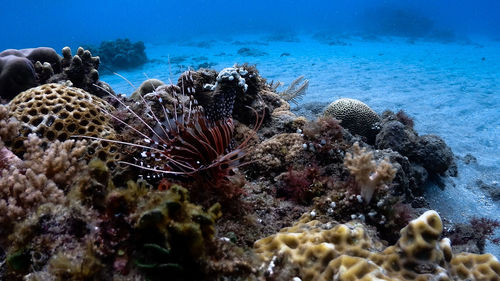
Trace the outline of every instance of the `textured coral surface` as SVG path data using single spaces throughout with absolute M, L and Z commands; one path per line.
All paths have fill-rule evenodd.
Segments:
M 279 233 L 257 241 L 254 246 L 256 251 L 265 263 L 269 263 L 276 256 L 284 258 L 289 262 L 297 266 L 302 280 L 482 280 L 500 280 L 500 264 L 494 256 L 464 253 L 453 256 L 449 240 L 445 238 L 439 241 L 443 228 L 441 219 L 435 211 L 427 211 L 418 218 L 410 222 L 406 227 L 401 230 L 401 236 L 396 245 L 385 248 L 382 243 L 372 236 L 367 228 L 359 222 L 353 222 L 332 226 L 330 222 L 325 224 L 315 220 L 310 220 L 306 214 L 295 226 L 282 229 Z
M 10 109 L 9 115 L 21 122 L 20 135 L 11 142 L 13 150 L 17 152 L 24 152 L 23 142 L 30 133 L 34 133 L 49 142 L 55 140 L 64 141 L 76 135 L 100 138 L 115 139 L 115 130 L 110 124 L 110 118 L 106 113 L 115 109 L 105 101 L 81 89 L 57 84 L 45 84 L 38 87 L 30 89 L 19 94 L 9 103 Z M 92 142 L 88 151 L 90 157 L 96 156 L 111 163 L 116 155 L 117 147 L 107 142 Z

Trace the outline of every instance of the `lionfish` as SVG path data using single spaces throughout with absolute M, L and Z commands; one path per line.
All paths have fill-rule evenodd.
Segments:
M 224 179 L 234 169 L 246 164 L 240 161 L 245 155 L 245 148 L 256 133 L 264 118 L 255 111 L 256 119 L 252 133 L 248 136 L 237 146 L 233 144 L 234 126 L 232 116 L 226 116 L 214 121 L 197 102 L 193 97 L 195 91 L 194 87 L 186 87 L 189 97 L 184 90 L 184 77 L 193 82 L 192 74 L 189 70 L 183 78 L 180 93 L 176 91 L 177 86 L 172 84 L 167 86 L 174 98 L 171 102 L 171 110 L 168 109 L 159 93 L 154 89 L 153 94 L 161 108 L 161 116 L 157 115 L 142 95 L 138 95 L 146 108 L 146 112 L 150 120 L 154 120 L 152 125 L 128 106 L 118 97 L 109 93 L 114 99 L 143 124 L 148 132 L 142 132 L 137 128 L 122 120 L 110 112 L 104 112 L 109 116 L 133 131 L 142 137 L 143 144 L 139 144 L 115 140 L 100 139 L 91 137 L 79 136 L 85 138 L 96 139 L 143 149 L 139 157 L 134 159 L 136 163 L 121 161 L 119 163 L 135 167 L 148 171 L 146 178 L 161 179 L 164 175 L 187 177 L 204 180 L 214 185 L 218 184 L 219 180 Z M 233 112 L 231 103 L 229 112 Z

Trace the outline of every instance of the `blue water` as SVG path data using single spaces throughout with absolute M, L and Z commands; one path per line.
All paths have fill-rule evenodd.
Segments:
M 397 32 L 397 29 L 408 29 L 408 23 L 415 26 L 409 30 L 418 33 L 419 28 L 424 28 L 421 18 L 426 18 L 433 22 L 433 30 L 457 32 L 459 36 L 478 35 L 486 35 L 492 38 L 500 38 L 500 2 L 496 0 L 450 0 L 444 1 L 422 0 L 395 0 L 391 1 L 357 0 L 323 1 L 316 0 L 298 1 L 285 0 L 267 1 L 243 1 L 231 2 L 218 0 L 168 1 L 138 1 L 132 0 L 110 1 L 83 1 L 39 0 L 9 1 L 2 1 L 0 12 L 0 21 L 2 28 L 0 43 L 0 49 L 11 48 L 25 48 L 44 45 L 60 49 L 66 45 L 75 46 L 82 44 L 96 44 L 103 40 L 127 37 L 133 40 L 143 40 L 150 43 L 162 43 L 173 40 L 186 40 L 196 38 L 202 34 L 222 38 L 244 33 L 281 32 L 291 32 L 314 33 L 322 31 L 348 32 L 370 30 L 377 26 L 386 30 L 377 30 L 381 32 Z M 374 10 L 385 17 L 373 16 Z M 387 24 L 393 27 L 388 29 Z
M 415 118 L 417 130 L 422 134 L 432 133 L 442 136 L 459 157 L 471 154 L 477 158 L 477 163 L 468 165 L 458 160 L 459 177 L 449 180 L 444 191 L 432 186 L 427 193 L 433 208 L 455 221 L 463 221 L 475 215 L 500 219 L 500 207 L 477 188 L 477 179 L 493 185 L 500 182 L 500 30 L 500 0 L 467 1 L 463 0 L 377 1 L 372 0 L 310 1 L 141 1 L 31 1 L 3 1 L 0 11 L 1 36 L 0 49 L 48 46 L 58 50 L 67 45 L 74 48 L 80 45 L 98 44 L 102 41 L 125 37 L 146 42 L 147 57 L 155 60 L 138 69 L 120 72 L 137 86 L 147 77 L 176 81 L 178 74 L 189 66 L 196 67 L 201 56 L 217 70 L 244 62 L 256 63 L 263 77 L 288 83 L 298 76 L 303 75 L 310 80 L 309 90 L 303 101 L 332 101 L 341 97 L 358 98 L 379 112 L 387 108 L 395 111 L 402 109 Z M 100 79 L 109 83 L 119 93 L 130 94 L 134 89 L 117 76 L 102 75 Z M 248 47 L 267 53 L 258 57 L 242 57 L 236 53 L 241 47 Z M 187 60 L 181 64 L 168 63 L 169 59 L 184 56 Z M 199 48 L 187 43 L 209 42 L 208 47 Z M 488 250 L 500 257 L 500 249 L 489 245 Z

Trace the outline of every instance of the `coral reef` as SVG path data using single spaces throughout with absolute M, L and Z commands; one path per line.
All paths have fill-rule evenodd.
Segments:
M 3 142 L 8 141 L 10 141 L 19 134 L 20 125 L 16 118 L 12 117 L 9 117 L 9 107 L 6 105 L 0 105 L 0 146 L 2 146 Z
M 500 273 L 500 263 L 491 255 L 480 255 L 465 253 L 454 255 L 452 253 L 449 238 L 438 240 L 443 230 L 441 219 L 435 211 L 427 211 L 418 218 L 412 221 L 402 230 L 400 239 L 394 246 L 384 247 L 363 224 L 355 221 L 334 226 L 330 223 L 323 223 L 317 220 L 310 220 L 307 214 L 294 226 L 282 229 L 279 233 L 256 241 L 254 248 L 264 262 L 266 274 L 270 276 L 277 275 L 280 269 L 275 266 L 275 260 L 280 259 L 284 263 L 292 263 L 298 270 L 298 274 L 301 280 L 440 280 L 498 280 Z
M 143 96 L 150 93 L 154 92 L 158 87 L 163 86 L 166 84 L 160 80 L 156 79 L 149 79 L 145 81 L 132 93 L 131 98 L 137 101 L 138 101 L 142 100 L 136 95 L 140 95 Z
M 434 21 L 425 15 L 417 11 L 407 8 L 400 8 L 390 5 L 384 4 L 377 7 L 373 7 L 364 11 L 362 17 L 364 22 L 362 23 L 367 31 L 373 33 L 381 35 L 400 36 L 405 37 L 416 38 L 428 36 L 433 31 L 434 25 Z
M 133 68 L 143 65 L 148 61 L 145 51 L 145 46 L 143 41 L 132 42 L 127 38 L 123 39 L 117 39 L 113 41 L 103 41 L 98 48 L 90 48 L 90 51 L 95 55 L 99 56 L 103 64 L 109 69 L 113 69 L 113 70 Z
M 239 196 L 243 193 L 241 187 L 244 183 L 243 177 L 234 172 L 240 165 L 240 160 L 245 156 L 245 148 L 256 133 L 252 130 L 238 143 L 233 142 L 234 130 L 235 126 L 231 114 L 224 110 L 232 110 L 232 105 L 228 98 L 228 104 L 218 104 L 217 115 L 208 113 L 209 111 L 199 105 L 192 95 L 188 96 L 184 91 L 195 95 L 193 86 L 189 86 L 193 81 L 190 71 L 182 75 L 181 86 L 171 85 L 160 86 L 153 92 L 140 97 L 142 103 L 135 103 L 128 107 L 130 100 L 116 96 L 115 101 L 122 107 L 112 116 L 122 124 L 119 133 L 123 138 L 122 144 L 126 144 L 132 149 L 136 150 L 130 161 L 125 162 L 131 166 L 141 168 L 144 172 L 141 176 L 156 185 L 167 186 L 173 182 L 179 182 L 188 187 L 193 193 L 193 197 L 207 205 L 220 201 L 226 207 L 228 203 L 235 205 Z M 255 112 L 254 131 L 262 124 L 262 118 Z
M 305 81 L 303 74 L 292 81 L 285 91 L 277 92 L 280 97 L 286 101 L 294 103 L 297 107 L 299 101 L 305 94 L 309 85 L 309 80 L 305 79 Z M 282 85 L 278 80 L 275 84 L 273 80 L 269 85 L 273 91 L 276 91 L 278 87 Z
M 201 69 L 197 71 L 187 71 L 181 75 L 177 84 L 182 89 L 185 94 L 192 95 L 204 109 L 209 119 L 217 119 L 224 116 L 229 116 L 247 125 L 253 125 L 258 117 L 255 113 L 263 114 L 264 123 L 268 121 L 273 111 L 281 106 L 286 102 L 277 95 L 260 75 L 255 66 L 244 64 L 224 69 L 218 74 L 211 70 Z
M 353 134 L 361 135 L 366 138 L 366 142 L 370 144 L 374 143 L 376 134 L 378 133 L 377 123 L 381 121 L 377 113 L 365 104 L 358 100 L 345 98 L 342 98 L 331 103 L 324 111 L 324 116 L 334 117 L 335 118 L 342 121 L 341 125 Z
M 160 280 L 167 274 L 174 280 L 189 280 L 200 274 L 200 271 L 193 270 L 206 254 L 214 236 L 214 222 L 221 216 L 220 209 L 220 204 L 215 204 L 206 211 L 197 205 L 190 203 L 187 189 L 174 184 L 165 192 L 153 192 L 134 184 L 129 184 L 129 188 L 125 190 L 117 190 L 110 193 L 107 198 L 108 203 L 107 214 L 100 223 L 100 231 L 96 238 L 95 249 L 99 256 L 116 267 L 125 268 L 130 258 L 134 258 L 136 267 L 142 271 L 151 280 Z M 137 192 L 141 193 L 141 198 L 136 200 Z M 131 212 L 128 217 L 123 217 L 127 212 Z M 117 263 L 126 263 L 123 267 Z
M 441 137 L 434 135 L 423 135 L 420 136 L 417 150 L 414 152 L 416 157 L 418 161 L 429 173 L 438 174 L 444 174 L 454 163 L 454 156 L 450 148 Z
M 291 163 L 297 163 L 303 156 L 303 138 L 300 134 L 294 133 L 289 133 L 287 134 L 281 134 L 274 136 L 269 139 L 262 142 L 250 153 L 249 157 L 252 164 L 252 169 L 255 174 L 264 174 L 277 175 L 282 172 L 286 171 Z
M 237 97 L 244 95 L 248 88 L 248 86 L 243 76 L 247 76 L 248 71 L 240 67 L 224 68 L 217 76 L 215 84 L 208 84 L 204 86 L 212 92 L 210 100 L 205 106 L 207 117 L 211 120 L 219 120 L 223 118 L 232 117 L 233 113 L 234 104 Z
M 93 57 L 89 51 L 79 47 L 76 55 L 72 58 L 70 47 L 65 47 L 62 51 L 63 56 L 62 58 L 51 48 L 40 47 L 38 48 L 17 50 L 9 49 L 0 53 L 0 88 L 1 98 L 8 101 L 15 97 L 18 93 L 41 84 L 50 83 L 67 83 L 85 90 L 93 94 L 102 97 L 114 92 L 105 82 L 99 80 L 98 68 L 100 62 L 98 57 Z
M 453 155 L 444 142 L 436 136 L 419 136 L 413 128 L 413 120 L 403 112 L 384 112 L 381 118 L 364 104 L 350 101 L 336 109 L 345 114 L 342 121 L 327 115 L 310 121 L 291 112 L 289 103 L 300 97 L 308 83 L 293 82 L 288 94 L 280 94 L 273 83 L 268 84 L 253 65 L 236 65 L 218 72 L 207 69 L 183 72 L 174 86 L 153 79 L 145 80 L 132 97 L 109 95 L 103 100 L 81 89 L 96 81 L 99 60 L 82 48 L 74 55 L 65 47 L 59 73 L 49 63 L 33 62 L 39 84 L 54 79 L 68 80 L 71 76 L 73 85 L 47 84 L 22 92 L 0 111 L 0 280 L 163 280 L 167 275 L 170 280 L 329 280 L 453 280 L 457 279 L 496 280 L 499 272 L 499 264 L 489 255 L 453 254 L 447 240 L 439 240 L 442 230 L 441 220 L 435 212 L 429 212 L 411 222 L 427 205 L 420 189 L 429 175 L 450 175 Z M 477 234 L 446 227 L 453 241 L 465 242 L 457 250 L 476 244 L 470 249 L 476 252 L 485 240 L 496 241 L 491 234 L 496 222 L 478 219 L 475 223 Z M 315 105 L 309 110 L 320 113 L 322 106 Z M 83 140 L 68 140 L 73 136 Z
M 268 55 L 269 54 L 265 52 L 258 49 L 252 48 L 242 47 L 244 48 L 240 48 L 237 52 L 238 55 L 246 57 L 256 57 Z

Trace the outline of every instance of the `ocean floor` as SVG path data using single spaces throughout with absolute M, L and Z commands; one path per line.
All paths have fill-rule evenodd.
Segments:
M 327 103 L 343 97 L 359 99 L 380 113 L 387 109 L 398 111 L 402 109 L 415 119 L 415 129 L 421 134 L 435 134 L 441 136 L 457 155 L 458 177 L 446 179 L 441 185 L 430 184 L 426 196 L 432 207 L 452 222 L 464 222 L 474 216 L 500 219 L 500 202 L 493 201 L 491 195 L 479 186 L 486 186 L 493 192 L 500 187 L 500 41 L 476 40 L 464 43 L 445 43 L 381 37 L 364 38 L 353 36 L 336 36 L 271 37 L 251 35 L 234 38 L 214 39 L 159 45 L 146 44 L 148 58 L 152 61 L 140 69 L 119 72 L 136 86 L 148 78 L 155 78 L 168 82 L 189 68 L 209 67 L 219 70 L 237 63 L 255 64 L 263 77 L 288 84 L 301 74 L 311 82 L 309 88 L 301 103 L 322 102 Z M 135 89 L 117 75 L 101 75 L 101 80 L 109 83 L 116 92 L 130 95 Z M 500 247 L 488 244 L 486 251 L 500 257 Z

